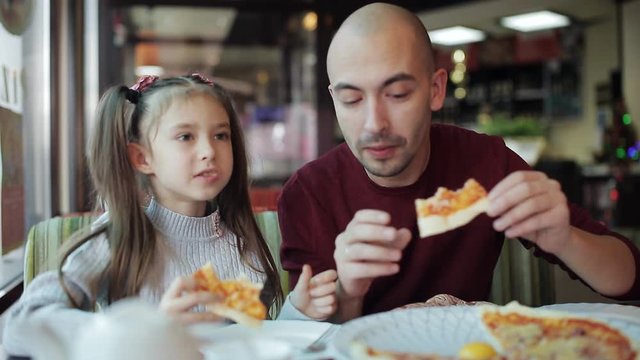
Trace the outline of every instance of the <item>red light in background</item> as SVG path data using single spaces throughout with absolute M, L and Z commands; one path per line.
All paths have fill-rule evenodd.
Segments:
M 618 198 L 619 198 L 619 194 L 618 190 L 614 188 L 613 190 L 612 188 L 609 195 L 612 202 L 617 202 Z

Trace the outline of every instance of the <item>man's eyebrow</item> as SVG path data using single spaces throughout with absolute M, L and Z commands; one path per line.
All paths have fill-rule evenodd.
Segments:
M 416 81 L 415 77 L 409 74 L 405 73 L 399 73 L 389 78 L 382 83 L 382 88 L 386 87 L 393 83 L 400 81 Z M 346 89 L 360 91 L 362 90 L 356 86 L 347 83 L 339 82 L 335 86 L 331 85 L 329 87 L 331 90 L 336 92 L 342 90 Z
M 342 90 L 346 89 L 359 91 L 362 90 L 353 85 L 347 83 L 339 82 L 341 83 L 337 83 L 335 86 L 331 85 L 329 87 L 331 90 L 336 92 Z
M 383 82 L 383 87 L 385 87 L 393 83 L 400 81 L 416 81 L 415 77 L 409 74 L 405 73 L 400 73 L 391 77 Z

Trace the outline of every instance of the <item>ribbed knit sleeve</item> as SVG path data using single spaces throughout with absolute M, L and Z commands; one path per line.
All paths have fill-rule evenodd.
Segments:
M 77 303 L 81 305 L 83 310 L 72 309 L 71 304 L 59 281 L 57 271 L 46 272 L 36 277 L 25 290 L 21 298 L 10 310 L 5 325 L 3 336 L 3 347 L 7 353 L 15 355 L 29 355 L 29 349 L 40 349 L 39 341 L 47 340 L 38 336 L 33 336 L 40 331 L 54 332 L 63 343 L 68 343 L 75 338 L 77 329 L 87 322 L 90 315 L 88 311 L 91 303 L 99 298 L 104 271 L 108 265 L 109 251 L 107 240 L 104 236 L 99 236 L 83 245 L 68 258 L 63 269 L 65 276 L 65 283 Z

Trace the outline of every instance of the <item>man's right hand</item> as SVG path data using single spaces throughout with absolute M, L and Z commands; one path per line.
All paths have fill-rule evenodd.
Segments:
M 369 289 L 374 279 L 381 276 L 393 275 L 399 271 L 398 263 L 402 256 L 402 251 L 407 245 L 411 238 L 411 233 L 407 228 L 398 229 L 388 226 L 390 219 L 390 215 L 384 211 L 366 209 L 358 211 L 345 230 L 337 236 L 334 257 L 336 262 L 339 282 L 338 299 L 341 307 L 347 303 L 361 303 L 362 299 Z M 361 304 L 360 309 L 345 312 L 344 309 L 339 309 L 343 321 L 359 316 L 361 312 Z

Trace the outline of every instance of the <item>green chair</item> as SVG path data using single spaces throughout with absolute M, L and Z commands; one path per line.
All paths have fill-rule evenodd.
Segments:
M 277 269 L 280 276 L 281 283 L 285 296 L 289 293 L 289 276 L 287 271 L 282 268 L 280 256 L 280 248 L 282 240 L 276 211 L 263 211 L 255 213 L 256 221 L 263 235 L 276 264 Z
M 73 233 L 82 228 L 89 226 L 97 216 L 95 213 L 83 213 L 79 215 L 63 216 L 58 216 L 38 223 L 29 230 L 25 247 L 23 280 L 25 288 L 34 277 L 42 272 L 56 269 L 58 265 L 59 255 L 59 248 Z
M 98 216 L 94 213 L 82 213 L 78 215 L 56 217 L 42 221 L 30 229 L 25 247 L 24 266 L 24 288 L 38 273 L 56 269 L 58 264 L 60 246 L 76 231 L 89 226 Z M 279 272 L 284 292 L 288 294 L 288 273 L 282 269 L 279 252 L 281 241 L 277 212 L 273 211 L 263 211 L 255 213 L 256 221 L 267 242 Z
M 555 287 L 553 271 L 553 265 L 541 258 L 533 255 L 533 250 L 526 249 L 519 241 L 506 238 L 498 262 L 494 271 L 490 301 L 497 304 L 505 304 L 513 300 L 517 300 L 522 304 L 530 306 L 541 306 L 555 303 Z

